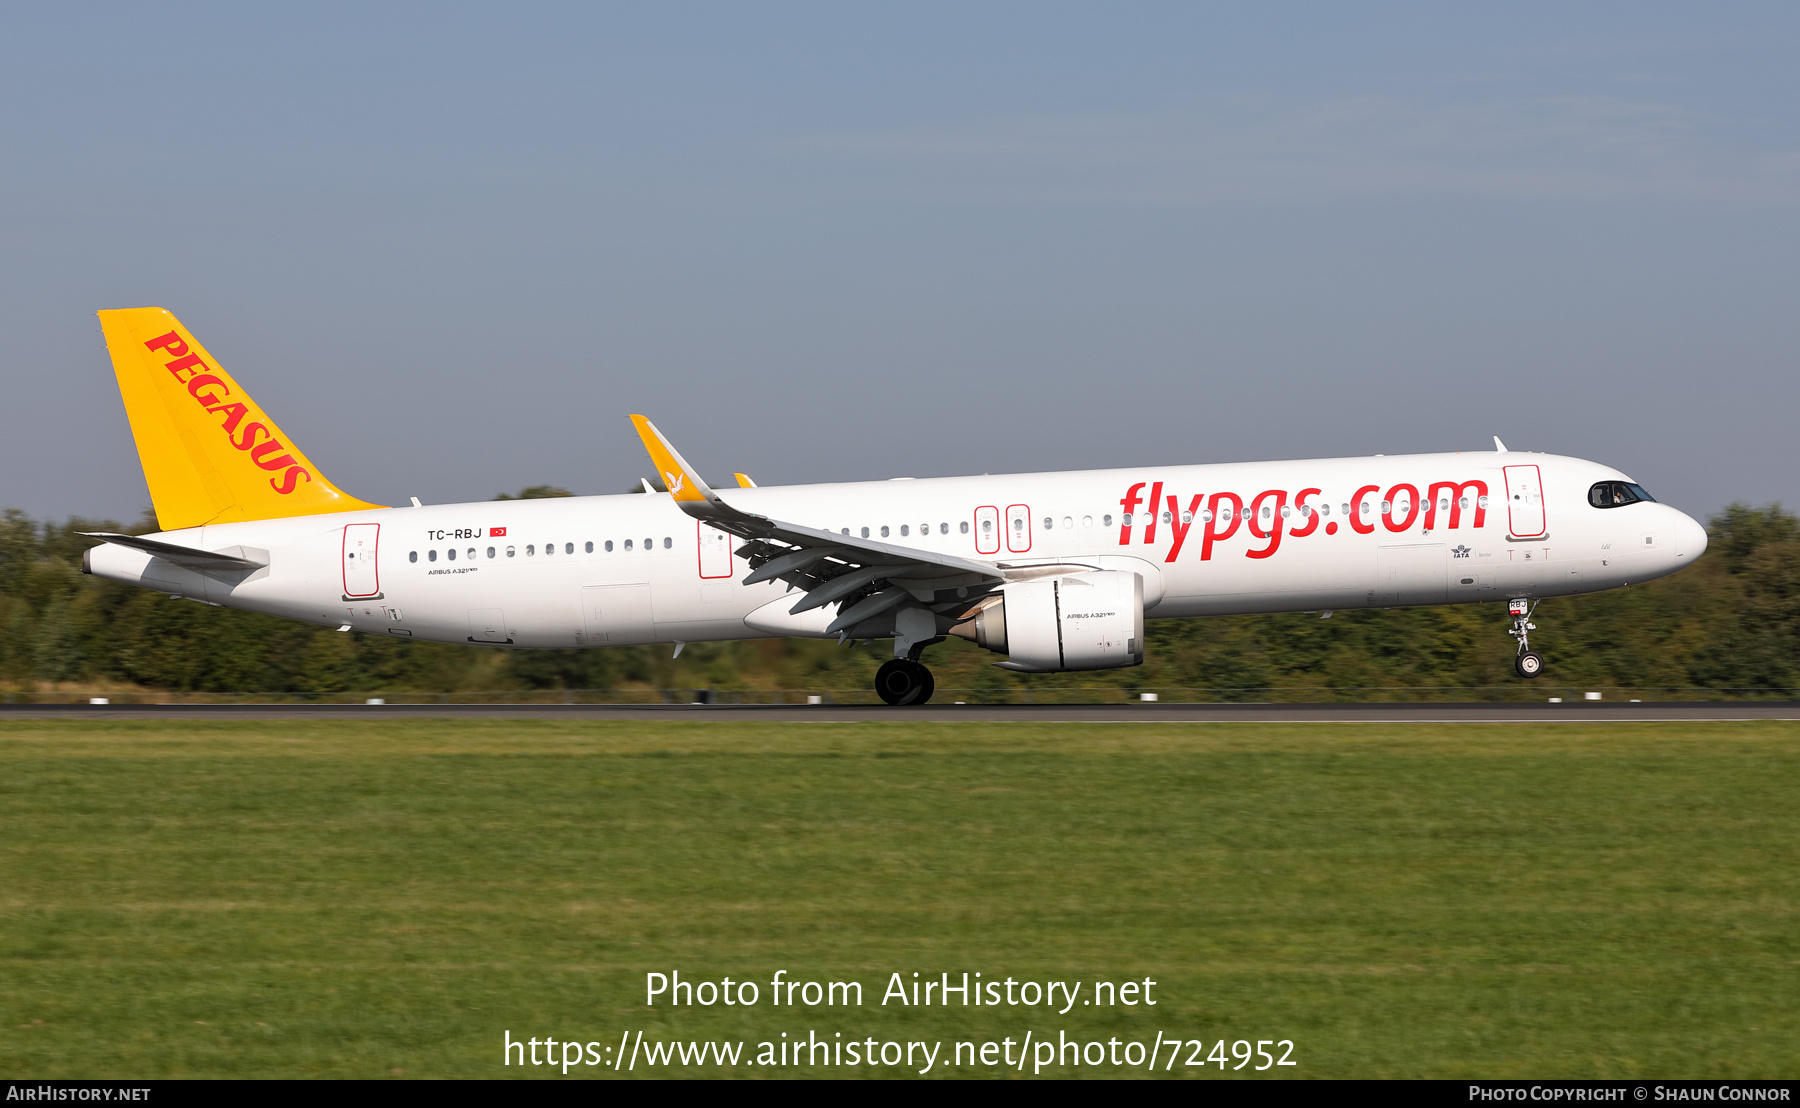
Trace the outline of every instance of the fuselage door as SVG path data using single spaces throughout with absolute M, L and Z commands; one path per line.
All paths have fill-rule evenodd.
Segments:
M 983 554 L 995 554 L 999 552 L 1001 539 L 999 534 L 1000 526 L 998 508 L 991 506 L 983 506 L 976 509 L 974 518 L 976 547 L 977 552 Z
M 1540 470 L 1536 464 L 1503 466 L 1504 479 L 1507 491 L 1510 535 L 1520 539 L 1545 537 L 1547 526 Z
M 380 593 L 377 554 L 380 524 L 348 524 L 344 529 L 342 546 L 344 598 L 378 598 Z
M 1030 508 L 1020 503 L 1008 506 L 1006 533 L 1008 550 L 1013 553 L 1025 553 L 1031 549 L 1032 542 Z
M 729 578 L 732 574 L 731 535 L 697 520 L 698 552 L 698 575 L 704 579 Z

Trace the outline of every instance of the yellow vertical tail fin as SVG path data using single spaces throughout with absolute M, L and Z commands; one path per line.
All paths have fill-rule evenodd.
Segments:
M 361 510 L 381 507 L 350 497 L 334 486 L 169 311 L 149 306 L 98 312 L 157 517 L 163 531 L 208 524 Z

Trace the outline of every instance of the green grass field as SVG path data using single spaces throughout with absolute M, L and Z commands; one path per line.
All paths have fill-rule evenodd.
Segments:
M 808 1036 L 956 1042 L 1066 1034 L 1086 1040 L 1294 1040 L 1292 1076 L 1792 1076 L 1800 1066 L 1800 726 L 1779 723 L 1537 725 L 801 724 L 407 721 L 147 724 L 13 721 L 0 725 L 0 1077 L 503 1075 L 501 1035 L 593 1041 Z M 969 972 L 989 979 L 1156 979 L 1156 1008 L 905 1008 L 879 1003 L 889 973 Z M 761 982 L 761 1005 L 646 1008 L 646 972 Z M 767 983 L 777 969 L 794 978 L 863 982 L 862 1008 L 772 1008 Z M 624 1075 L 908 1074 L 920 1067 L 684 1069 L 641 1065 Z M 1083 1065 L 1060 1076 L 1122 1076 L 1131 1071 Z M 940 1076 L 1014 1071 L 938 1065 Z

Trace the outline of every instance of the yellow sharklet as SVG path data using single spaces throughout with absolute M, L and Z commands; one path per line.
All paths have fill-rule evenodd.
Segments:
M 638 432 L 658 472 L 663 478 L 665 488 L 676 502 L 710 501 L 711 497 L 705 483 L 692 474 L 691 470 L 653 424 L 645 416 L 633 414 L 629 417 Z
M 210 524 L 363 510 L 381 507 L 354 498 L 337 489 L 172 314 L 159 307 L 98 311 L 159 524 L 164 531 Z

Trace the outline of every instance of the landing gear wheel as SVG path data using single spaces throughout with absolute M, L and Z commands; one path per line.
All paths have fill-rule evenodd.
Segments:
M 1517 642 L 1515 669 L 1520 677 L 1530 679 L 1538 677 L 1543 671 L 1545 664 L 1543 656 L 1529 648 L 1529 632 L 1536 629 L 1536 625 L 1530 621 L 1537 603 L 1527 596 L 1509 600 L 1508 612 L 1511 625 L 1508 632 Z
M 875 686 L 877 693 L 886 704 L 897 706 L 925 704 L 935 691 L 935 681 L 928 668 L 917 662 L 896 658 L 884 663 L 877 672 Z

